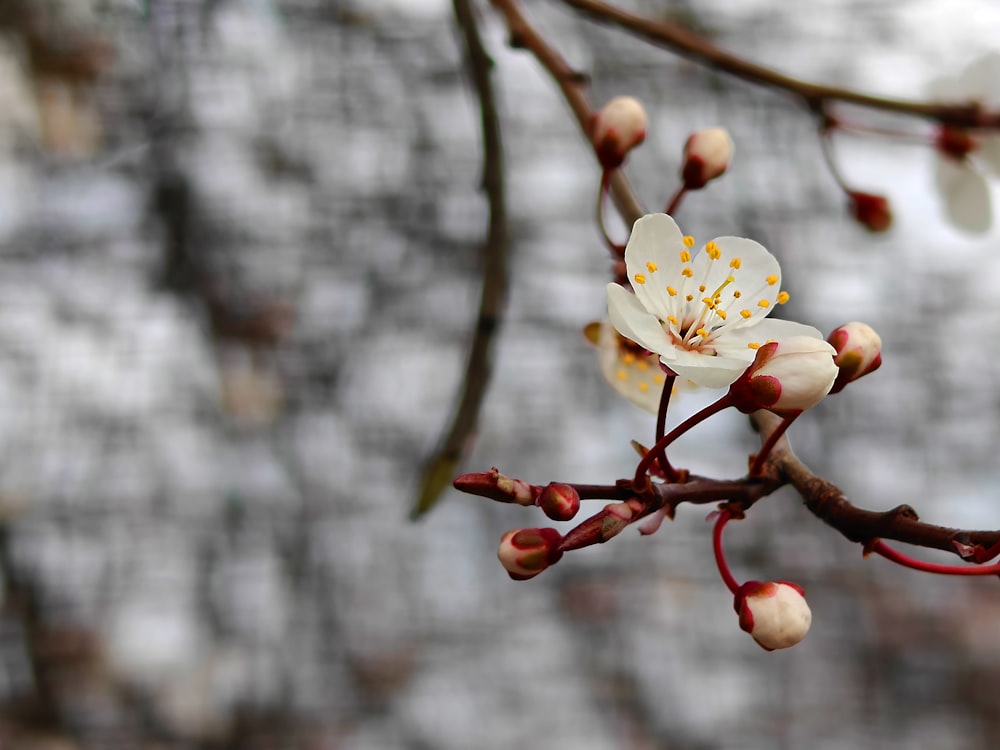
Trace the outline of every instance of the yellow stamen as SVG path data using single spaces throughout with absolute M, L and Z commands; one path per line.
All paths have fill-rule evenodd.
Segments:
M 733 295 L 734 299 L 739 299 L 742 295 L 741 291 L 739 290 L 734 290 Z
M 791 296 L 785 291 L 781 291 L 777 297 L 777 304 L 784 304 L 788 302 Z
M 676 296 L 677 292 L 675 288 L 671 286 L 666 286 L 666 290 L 670 296 Z
M 690 302 L 694 299 L 693 294 L 687 294 L 685 298 L 687 302 Z
M 693 247 L 695 243 L 695 240 L 693 236 L 684 236 L 683 241 L 684 245 L 689 248 Z
M 696 333 L 703 338 L 707 338 L 708 337 L 708 333 L 704 328 L 701 328 L 697 329 Z
M 638 386 L 639 390 L 644 393 L 648 392 L 649 388 L 648 384 L 644 382 L 640 382 Z
M 665 380 L 665 376 L 661 374 L 658 374 L 653 376 L 653 382 L 658 385 L 662 384 Z
M 641 285 L 645 284 L 646 279 L 644 275 L 642 274 L 635 274 L 634 279 L 637 283 Z
M 752 342 L 747 344 L 748 348 L 755 350 L 759 349 L 761 345 L 758 343 Z
M 762 299 L 757 303 L 759 307 L 763 308 L 767 308 L 770 306 L 770 302 L 766 299 Z
M 628 352 L 622 355 L 622 362 L 627 365 L 633 364 L 636 360 L 636 356 L 632 352 Z
M 680 260 L 685 263 L 690 262 L 691 258 L 691 254 L 688 250 L 680 251 Z
M 651 262 L 647 262 L 646 266 L 649 272 L 652 273 L 656 271 L 658 267 L 655 263 Z
M 716 309 L 715 311 L 718 316 L 724 321 L 726 320 L 727 315 L 725 311 L 720 309 Z
M 672 315 L 668 315 L 667 320 L 674 325 L 678 325 L 678 322 L 676 317 Z
M 744 309 L 740 311 L 741 316 L 745 319 L 749 319 L 752 315 L 751 311 L 747 309 Z
M 769 275 L 766 279 L 767 285 L 772 286 L 778 282 L 778 276 L 774 275 Z
M 721 258 L 721 251 L 713 240 L 706 244 L 706 251 L 710 257 L 714 260 Z
M 622 381 L 626 381 L 628 377 L 628 376 L 625 370 L 621 369 L 617 371 L 617 378 Z
M 644 360 L 639 360 L 636 364 L 636 368 L 640 371 L 645 371 L 649 369 L 649 364 Z
M 699 292 L 704 293 L 706 288 L 704 284 L 700 285 L 699 286 Z
M 730 267 L 734 269 L 739 269 L 741 266 L 741 259 L 738 257 L 734 257 L 730 263 Z
M 687 268 L 682 269 L 682 275 L 690 279 L 693 275 L 693 270 L 689 267 L 685 267 Z

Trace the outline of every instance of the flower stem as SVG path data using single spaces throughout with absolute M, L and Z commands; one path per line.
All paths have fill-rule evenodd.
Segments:
M 705 407 L 674 428 L 670 433 L 659 439 L 656 443 L 640 461 L 636 469 L 633 481 L 636 486 L 643 484 L 649 467 L 659 454 L 665 454 L 665 449 L 676 439 L 696 425 L 733 404 L 733 399 L 729 392 L 717 401 Z
M 759 476 L 763 469 L 765 463 L 775 445 L 798 415 L 784 418 L 781 422 L 767 438 L 759 451 L 755 457 L 749 472 L 750 476 Z
M 624 253 L 624 246 L 613 242 L 607 230 L 604 219 L 604 203 L 610 187 L 612 171 L 606 170 L 602 172 L 596 208 L 596 218 L 602 237 L 610 252 L 616 257 L 622 257 Z
M 672 216 L 676 210 L 678 210 L 680 204 L 687 191 L 686 185 L 682 184 L 673 195 L 667 204 L 664 212 L 667 214 Z
M 904 554 L 890 547 L 880 540 L 870 550 L 900 565 L 924 572 L 946 575 L 975 576 L 996 575 L 1000 574 L 1000 563 L 981 566 L 960 566 L 939 564 L 919 560 Z
M 731 517 L 727 510 L 720 511 L 713 530 L 713 550 L 716 563 L 721 577 L 729 590 L 735 595 L 739 589 L 739 585 L 735 578 L 732 574 L 725 558 L 722 546 L 722 535 L 724 527 Z
M 664 437 L 666 420 L 666 416 L 671 398 L 674 384 L 676 379 L 676 375 L 672 374 L 666 377 L 661 396 L 657 417 L 655 441 L 659 441 Z M 675 481 L 677 477 L 677 472 L 670 464 L 665 454 L 665 451 L 661 451 L 657 457 L 657 461 L 667 478 Z

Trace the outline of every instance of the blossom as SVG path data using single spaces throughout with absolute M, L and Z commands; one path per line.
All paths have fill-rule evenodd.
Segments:
M 621 335 L 659 356 L 661 362 L 673 372 L 704 387 L 723 388 L 734 382 L 753 360 L 760 345 L 794 336 L 822 337 L 815 328 L 790 321 L 764 319 L 777 305 L 788 301 L 788 294 L 780 290 L 780 268 L 777 261 L 762 245 L 745 238 L 723 237 L 712 240 L 693 256 L 694 238 L 683 235 L 670 215 L 652 213 L 636 221 L 625 251 L 626 269 L 634 294 L 617 284 L 610 284 L 607 289 L 609 320 Z
M 733 154 L 733 143 L 727 131 L 722 128 L 716 127 L 698 131 L 689 137 L 684 148 L 684 161 L 682 166 L 681 175 L 688 190 L 700 189 L 709 181 L 720 176 L 727 170 Z
M 760 646 L 769 651 L 791 647 L 801 641 L 807 633 L 811 624 L 811 612 L 805 600 L 802 588 L 793 583 L 748 581 L 740 587 L 735 596 L 734 607 L 738 614 L 740 627 L 751 635 Z
M 941 126 L 937 135 L 934 174 L 936 184 L 944 202 L 945 213 L 950 221 L 959 228 L 974 233 L 984 233 L 992 224 L 992 209 L 988 184 L 982 169 L 995 176 L 1000 175 L 1000 132 L 993 130 L 967 130 L 950 126 Z M 1000 54 L 990 53 L 973 61 L 957 76 L 941 78 L 931 84 L 929 93 L 939 101 L 950 103 L 973 103 L 990 110 L 1000 109 Z
M 783 417 L 794 416 L 820 402 L 830 391 L 840 371 L 834 360 L 836 350 L 829 342 L 810 336 L 793 336 L 780 341 L 769 342 L 760 347 L 752 364 L 731 387 L 730 392 L 736 400 L 736 406 L 746 414 L 759 409 L 767 409 Z
M 593 116 L 590 127 L 591 140 L 604 169 L 614 169 L 621 165 L 629 151 L 644 141 L 649 119 L 641 102 L 633 97 L 623 96 L 613 98 L 599 111 Z
M 832 391 L 838 392 L 849 383 L 879 368 L 881 364 L 881 338 L 869 325 L 859 322 L 850 322 L 835 329 L 826 339 L 836 350 L 834 361 L 840 370 Z
M 849 211 L 856 221 L 873 233 L 885 232 L 891 227 L 893 218 L 891 206 L 885 196 L 858 191 L 848 191 L 848 198 L 849 202 L 848 207 Z
M 527 528 L 509 531 L 502 535 L 501 542 L 498 551 L 498 558 L 510 577 L 515 580 L 527 580 L 537 575 L 556 562 L 563 555 L 557 548 L 562 536 L 553 528 Z

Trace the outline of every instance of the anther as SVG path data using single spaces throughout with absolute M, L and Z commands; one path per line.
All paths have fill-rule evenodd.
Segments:
M 636 282 L 637 283 L 641 285 L 645 284 L 646 279 L 644 275 L 642 274 L 635 274 L 634 278 Z
M 684 245 L 689 248 L 693 247 L 695 243 L 695 240 L 693 236 L 684 236 L 683 241 Z
M 677 292 L 677 291 L 674 287 L 667 285 L 666 290 L 670 296 L 676 296 Z
M 651 262 L 647 262 L 646 266 L 649 272 L 652 273 L 656 271 L 658 267 L 656 263 L 649 261 Z
M 741 316 L 745 319 L 749 319 L 752 315 L 751 311 L 747 309 L 744 309 L 740 311 Z
M 780 291 L 776 299 L 778 304 L 784 304 L 788 302 L 791 296 L 785 291 Z
M 621 369 L 622 370 L 618 370 L 617 375 L 616 373 L 618 379 L 622 381 L 623 381 L 627 380 L 628 376 L 625 370 Z
M 640 382 L 638 386 L 639 390 L 644 393 L 648 392 L 649 388 L 648 384 L 644 382 Z
M 735 256 L 730 263 L 730 267 L 734 269 L 739 269 L 741 266 L 741 259 Z
M 759 349 L 761 345 L 755 342 L 751 342 L 747 344 L 748 348 L 755 350 Z
M 689 267 L 685 267 L 687 268 L 682 269 L 682 275 L 690 279 L 693 275 L 693 270 Z
M 680 251 L 680 260 L 685 263 L 690 262 L 691 258 L 691 254 L 688 250 Z
M 762 299 L 757 303 L 759 307 L 763 308 L 767 308 L 770 306 L 770 302 L 766 299 Z
M 766 279 L 767 285 L 771 286 L 775 285 L 779 280 L 777 275 L 769 275 Z

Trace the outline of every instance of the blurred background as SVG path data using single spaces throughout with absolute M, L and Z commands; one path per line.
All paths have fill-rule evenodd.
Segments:
M 475 316 L 486 207 L 481 193 L 478 112 L 447 0 L 1 0 L 0 34 L 0 747 L 33 750 L 168 748 L 395 750 L 683 748 L 993 748 L 1000 733 L 1000 590 L 994 580 L 937 580 L 869 558 L 806 512 L 794 493 L 778 492 L 726 533 L 736 577 L 795 580 L 807 589 L 815 625 L 795 650 L 766 654 L 742 632 L 712 561 L 706 508 L 686 506 L 652 538 L 628 531 L 609 544 L 574 553 L 532 582 L 512 583 L 494 557 L 503 530 L 547 524 L 540 514 L 451 492 L 418 524 L 407 521 L 421 472 L 454 408 Z M 802 459 L 869 509 L 912 503 L 927 521 L 988 529 L 998 526 L 998 233 L 971 239 L 944 223 L 931 176 L 931 150 L 902 140 L 838 135 L 834 148 L 851 185 L 890 197 L 897 217 L 891 233 L 875 236 L 853 223 L 823 161 L 812 121 L 791 98 L 729 79 L 585 20 L 556 1 L 525 3 L 531 18 L 577 69 L 590 73 L 594 102 L 629 93 L 646 102 L 652 126 L 628 173 L 651 211 L 674 191 L 684 138 L 695 128 L 725 125 L 737 145 L 730 174 L 684 202 L 677 220 L 701 241 L 728 233 L 756 238 L 780 258 L 792 300 L 782 312 L 827 331 L 855 318 L 873 324 L 885 341 L 884 368 L 799 419 L 789 436 Z M 635 469 L 630 439 L 649 442 L 655 421 L 606 388 L 581 327 L 602 316 L 609 265 L 592 221 L 599 171 L 557 91 L 528 53 L 508 50 L 500 19 L 481 2 L 481 27 L 495 61 L 510 191 L 512 289 L 476 447 L 463 471 L 499 469 L 530 481 L 611 482 Z M 735 52 L 795 75 L 887 95 L 920 98 L 930 78 L 956 71 L 998 39 L 1000 11 L 992 2 L 898 1 L 647 0 L 620 5 L 683 21 Z M 716 477 L 740 476 L 756 443 L 743 418 L 722 414 L 679 442 L 674 463 Z M 925 123 L 841 108 L 843 117 L 927 135 Z M 674 424 L 712 397 L 690 393 L 672 406 Z

